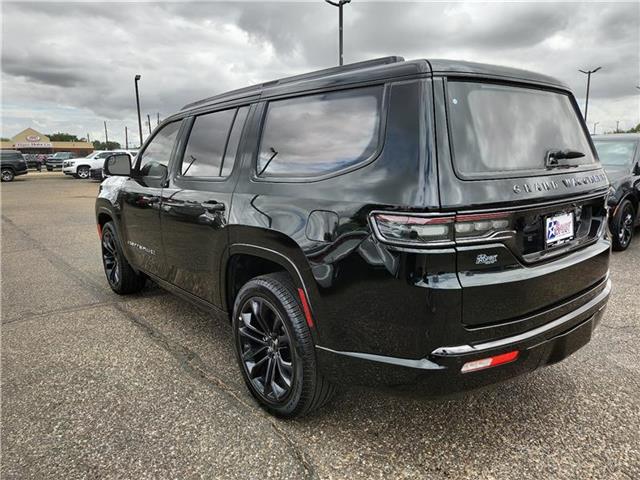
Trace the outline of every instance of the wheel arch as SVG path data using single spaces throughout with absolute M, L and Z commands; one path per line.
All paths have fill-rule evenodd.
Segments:
M 235 297 L 242 286 L 247 281 L 257 276 L 280 271 L 288 273 L 296 288 L 302 289 L 311 309 L 310 291 L 310 282 L 305 279 L 306 269 L 302 268 L 286 254 L 273 248 L 247 243 L 234 243 L 229 246 L 226 261 L 221 271 L 222 277 L 220 283 L 224 289 L 222 296 L 223 308 L 231 313 Z

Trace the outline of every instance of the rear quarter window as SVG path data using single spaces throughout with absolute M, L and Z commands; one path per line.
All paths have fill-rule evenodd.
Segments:
M 376 86 L 322 93 L 269 102 L 265 117 L 256 169 L 259 177 L 314 177 L 344 170 L 371 158 L 378 149 L 380 138 L 380 132 L 383 86 Z
M 546 153 L 553 150 L 570 150 L 582 152 L 585 156 L 565 162 L 570 165 L 589 165 L 595 162 L 588 139 L 569 95 L 554 91 L 501 84 L 448 80 L 447 85 L 447 109 L 449 120 L 450 136 L 456 171 L 464 177 L 490 177 L 511 176 L 528 171 L 546 170 Z

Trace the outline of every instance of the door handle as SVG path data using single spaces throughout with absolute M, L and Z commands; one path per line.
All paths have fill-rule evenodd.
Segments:
M 160 198 L 156 196 L 152 196 L 150 197 L 146 196 L 143 196 L 142 195 L 141 200 L 148 204 L 155 204 L 160 202 Z
M 226 206 L 222 203 L 217 202 L 213 201 L 215 202 L 205 202 L 201 203 L 201 206 L 206 210 L 211 212 L 216 211 L 224 211 Z

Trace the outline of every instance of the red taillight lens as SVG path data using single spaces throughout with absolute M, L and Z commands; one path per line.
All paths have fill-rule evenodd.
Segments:
M 500 234 L 512 234 L 512 222 L 510 213 L 495 213 L 462 215 L 450 216 L 429 216 L 377 213 L 373 214 L 374 225 L 380 239 L 394 243 L 423 244 L 448 244 L 458 240 L 479 240 L 485 238 L 494 238 Z
M 519 351 L 511 351 L 511 352 L 468 362 L 463 365 L 461 369 L 461 373 L 467 373 L 497 366 L 515 361 L 519 355 Z
M 405 243 L 436 243 L 449 242 L 453 240 L 453 223 L 454 217 L 432 217 L 386 214 L 374 214 L 373 218 L 379 233 L 383 239 Z

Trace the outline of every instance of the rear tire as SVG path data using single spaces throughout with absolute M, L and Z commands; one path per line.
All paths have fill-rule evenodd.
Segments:
M 14 172 L 12 169 L 8 168 L 3 168 L 1 171 L 1 181 L 4 182 L 10 182 L 14 180 L 15 176 Z
M 296 290 L 287 274 L 275 273 L 254 278 L 243 286 L 235 300 L 232 321 L 236 356 L 246 385 L 263 409 L 278 417 L 291 418 L 300 417 L 321 407 L 329 401 L 336 390 L 317 370 L 314 342 L 297 296 Z
M 127 261 L 123 254 L 119 239 L 114 226 L 112 222 L 106 222 L 102 228 L 101 245 L 103 265 L 108 282 L 113 291 L 119 294 L 127 294 L 139 292 L 145 286 L 146 278 L 143 274 L 136 272 Z
M 634 232 L 635 218 L 636 213 L 633 204 L 628 200 L 624 200 L 620 205 L 613 220 L 612 225 L 613 249 L 617 251 L 623 251 L 627 249 L 633 237 Z

